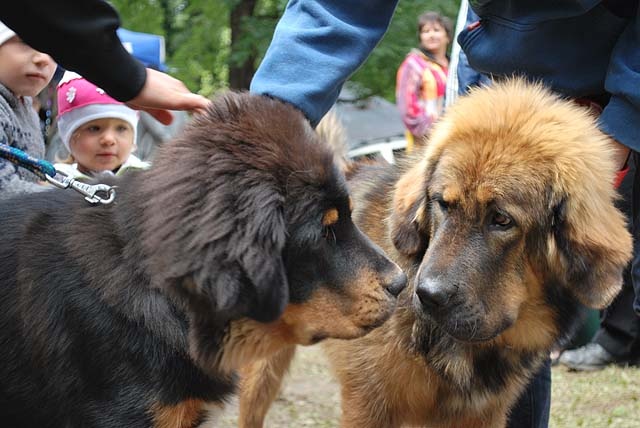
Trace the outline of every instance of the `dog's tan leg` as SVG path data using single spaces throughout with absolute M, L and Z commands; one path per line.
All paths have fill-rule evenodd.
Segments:
M 241 380 L 240 384 L 238 428 L 262 428 L 267 413 L 272 403 L 275 399 L 280 389 L 283 378 L 288 369 L 295 354 L 295 346 L 288 346 L 279 351 L 270 358 L 259 360 L 240 369 Z

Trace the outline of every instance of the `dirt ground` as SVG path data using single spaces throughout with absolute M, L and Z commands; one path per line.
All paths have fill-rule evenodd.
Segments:
M 587 373 L 570 372 L 560 366 L 553 369 L 552 403 L 550 428 L 574 428 L 578 427 L 593 428 L 617 427 L 624 428 L 640 428 L 640 368 L 610 367 L 602 371 Z M 333 380 L 321 351 L 319 347 L 299 348 L 290 375 L 285 380 L 284 388 L 269 414 L 265 426 L 269 428 L 314 427 L 339 427 L 340 404 L 338 387 Z M 223 428 L 237 427 L 237 405 L 233 401 L 216 421 L 215 426 Z

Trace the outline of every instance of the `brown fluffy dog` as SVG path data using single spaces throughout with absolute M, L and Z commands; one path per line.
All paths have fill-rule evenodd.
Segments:
M 631 256 L 631 240 L 622 215 L 614 206 L 615 192 L 612 186 L 614 168 L 606 137 L 600 133 L 587 112 L 539 87 L 516 80 L 476 91 L 458 102 L 437 126 L 425 151 L 401 166 L 365 166 L 351 178 L 355 222 L 406 270 L 411 284 L 400 296 L 401 304 L 387 323 L 361 339 L 328 342 L 325 347 L 342 388 L 342 427 L 385 428 L 407 426 L 478 428 L 506 426 L 507 413 L 555 343 L 569 332 L 581 304 L 602 309 L 619 292 L 622 271 Z M 241 401 L 240 426 L 259 427 L 293 355 L 291 346 L 275 357 L 246 368 Z

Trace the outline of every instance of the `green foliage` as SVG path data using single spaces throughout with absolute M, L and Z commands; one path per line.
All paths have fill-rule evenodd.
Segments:
M 254 16 L 248 17 L 243 20 L 242 25 L 244 32 L 243 37 L 237 45 L 238 50 L 230 53 L 232 62 L 240 63 L 256 51 L 260 58 L 264 55 L 271 40 L 278 19 L 285 7 L 285 1 L 263 1 L 258 4 L 256 12 Z
M 287 0 L 262 0 L 258 2 L 254 16 L 245 19 L 243 23 L 244 33 L 244 37 L 241 45 L 246 49 L 255 49 L 258 53 L 259 58 L 262 58 L 268 47 L 278 20 L 285 8 Z
M 286 0 L 258 0 L 253 16 L 246 17 L 241 24 L 242 33 L 232 52 L 230 48 L 231 39 L 229 18 L 231 9 L 245 0 L 112 0 L 111 2 L 119 12 L 124 27 L 131 30 L 164 35 L 167 49 L 167 63 L 171 74 L 182 80 L 192 90 L 208 96 L 220 89 L 228 86 L 229 63 L 238 65 L 255 56 L 261 59 L 268 46 L 275 26 L 286 5 Z M 396 70 L 408 51 L 417 45 L 416 22 L 418 15 L 427 10 L 435 10 L 455 19 L 460 0 L 401 0 L 386 35 L 367 61 L 352 78 L 364 95 L 380 95 L 390 100 L 394 100 Z
M 210 96 L 215 91 L 226 86 L 227 78 L 226 60 L 229 54 L 228 6 L 224 2 L 204 0 L 194 1 L 184 2 L 186 7 L 180 8 L 173 21 L 174 36 L 168 41 L 170 53 L 168 57 L 168 62 L 172 74 L 183 81 L 189 88 L 206 96 Z
M 119 12 L 123 27 L 135 31 L 164 35 L 164 25 L 166 17 L 162 2 L 158 0 L 138 0 L 134 1 L 126 0 L 114 0 L 110 1 Z
M 254 55 L 261 57 L 265 52 L 278 19 L 286 4 L 286 0 L 259 0 L 253 17 L 249 17 L 242 22 L 243 36 L 232 53 L 230 49 L 231 39 L 229 21 L 231 8 L 244 0 L 114 0 L 110 1 L 119 12 L 123 27 L 131 30 L 156 34 L 164 36 L 167 53 L 166 60 L 170 73 L 184 82 L 192 90 L 207 96 L 223 88 L 228 86 L 228 61 L 239 64 Z

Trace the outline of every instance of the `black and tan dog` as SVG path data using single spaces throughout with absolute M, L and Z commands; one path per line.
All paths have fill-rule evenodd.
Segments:
M 328 337 L 357 338 L 383 323 L 391 314 L 398 294 L 406 283 L 406 275 L 352 224 L 350 201 L 344 178 L 333 162 L 333 153 L 294 108 L 265 97 L 229 93 L 217 99 L 205 115 L 198 117 L 182 136 L 161 150 L 151 170 L 127 176 L 118 185 L 115 204 L 91 207 L 75 193 L 57 190 L 25 197 L 0 206 L 0 222 L 4 235 L 0 247 L 0 419 L 6 427 L 155 427 L 178 428 L 195 427 L 205 419 L 207 404 L 220 402 L 233 391 L 234 368 L 294 343 L 309 344 Z
M 411 284 L 400 296 L 400 305 L 389 321 L 365 337 L 351 341 L 329 341 L 325 347 L 342 389 L 342 427 L 391 428 L 405 426 L 426 426 L 430 428 L 479 428 L 504 427 L 511 407 L 558 339 L 570 332 L 581 304 L 598 308 L 606 306 L 620 290 L 622 271 L 630 258 L 631 242 L 622 214 L 614 207 L 613 164 L 605 136 L 600 133 L 588 113 L 567 101 L 562 100 L 543 89 L 517 80 L 477 91 L 455 104 L 436 128 L 425 152 L 400 166 L 365 166 L 350 179 L 356 223 L 407 271 Z M 290 346 L 269 360 L 246 367 L 241 396 L 240 426 L 261 427 L 270 399 L 274 397 L 294 351 Z

